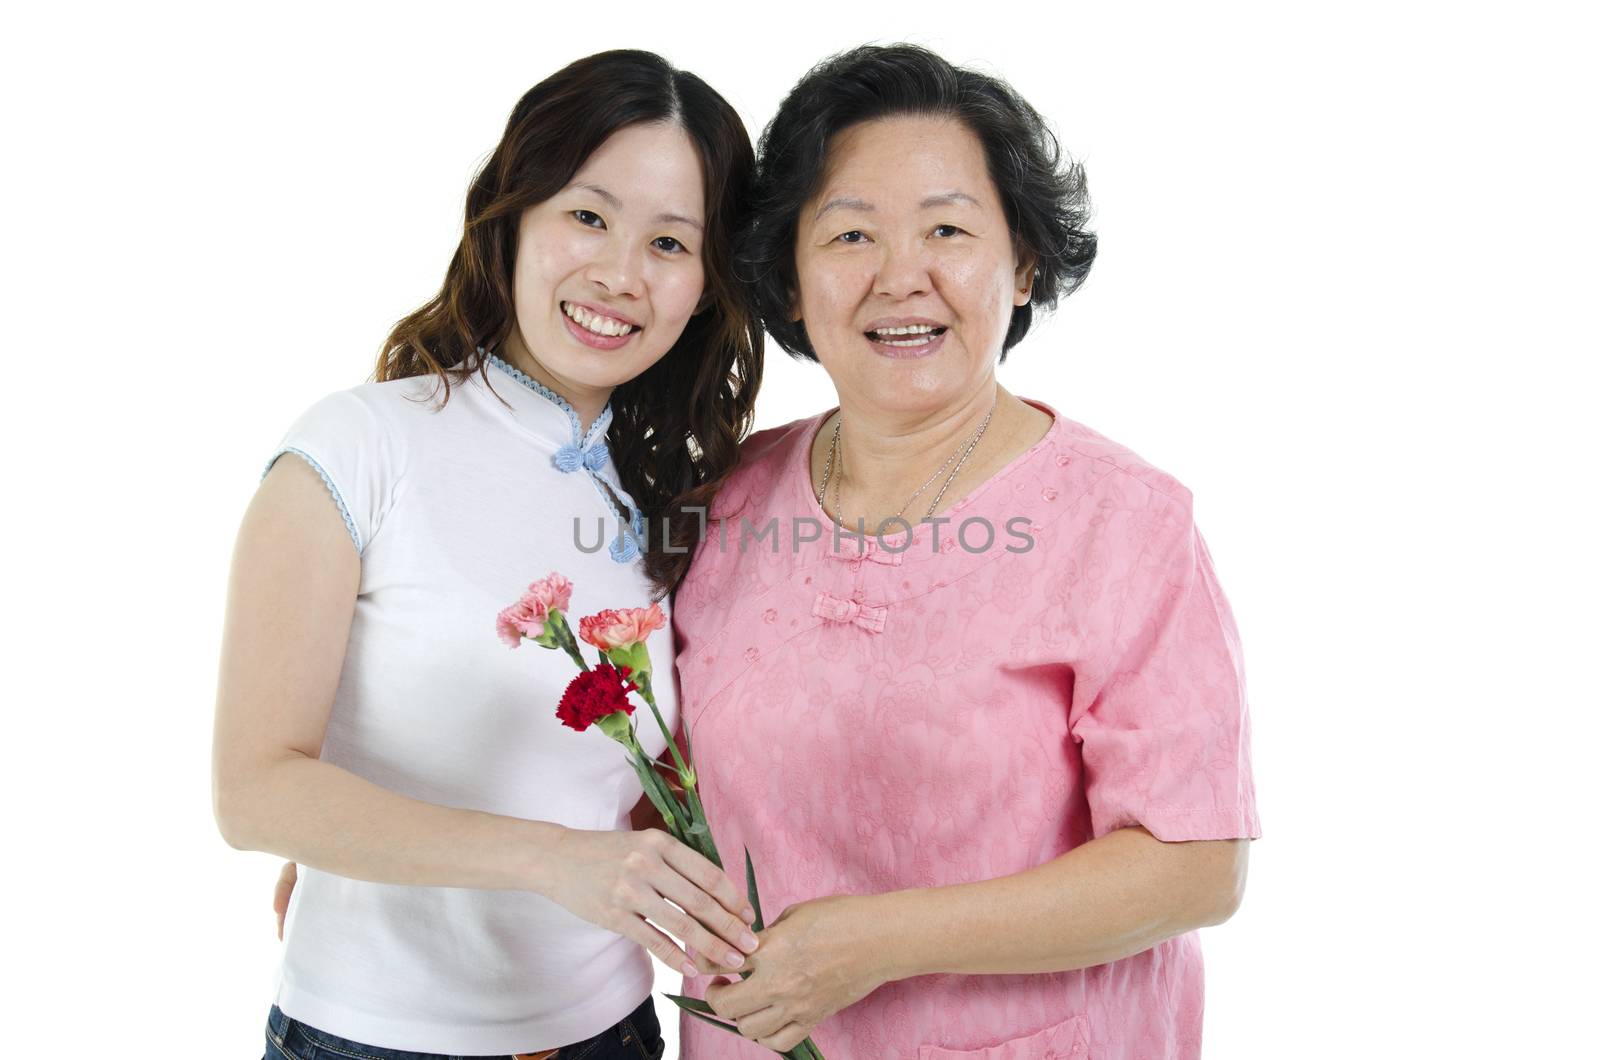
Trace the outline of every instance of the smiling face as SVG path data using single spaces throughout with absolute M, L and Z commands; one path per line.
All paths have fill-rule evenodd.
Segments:
M 1015 306 L 1027 303 L 1032 266 L 1018 258 L 981 143 L 963 123 L 945 117 L 899 116 L 855 125 L 834 136 L 820 192 L 802 208 L 797 224 L 795 318 L 803 321 L 811 345 L 840 393 L 841 404 L 908 414 L 933 412 L 969 397 L 990 378 Z
M 602 406 L 612 388 L 641 374 L 673 347 L 696 308 L 703 292 L 704 180 L 700 156 L 686 133 L 676 125 L 650 124 L 620 129 L 595 150 L 562 191 L 524 211 L 520 221 L 513 284 L 516 325 L 506 343 L 509 358 L 577 405 Z

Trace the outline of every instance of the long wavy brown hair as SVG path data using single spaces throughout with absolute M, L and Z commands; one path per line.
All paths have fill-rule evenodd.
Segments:
M 672 349 L 645 372 L 613 390 L 608 442 L 621 482 L 647 520 L 649 542 L 642 561 L 659 597 L 674 591 L 687 571 L 702 519 L 693 509 L 705 509 L 736 463 L 739 442 L 750 431 L 762 367 L 763 335 L 744 288 L 732 273 L 732 247 L 755 162 L 749 136 L 735 110 L 705 82 L 648 51 L 614 49 L 576 61 L 531 88 L 515 106 L 500 142 L 475 176 L 467 196 L 462 236 L 438 295 L 397 323 L 383 346 L 373 378 L 380 381 L 437 374 L 447 402 L 451 385 L 478 371 L 487 379 L 487 359 L 478 352 L 499 350 L 515 324 L 512 282 L 521 214 L 564 188 L 593 151 L 615 132 L 636 124 L 671 123 L 683 128 L 699 152 L 705 176 L 705 308 L 692 317 Z

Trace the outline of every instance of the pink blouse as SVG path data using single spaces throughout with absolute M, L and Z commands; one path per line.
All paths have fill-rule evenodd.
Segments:
M 836 535 L 810 489 L 809 453 L 825 414 L 752 436 L 739 468 L 713 506 L 707 536 L 674 603 L 680 695 L 715 840 L 736 877 L 746 845 L 753 857 L 769 922 L 791 904 L 831 894 L 869 894 L 986 880 L 1025 871 L 1116 829 L 1140 824 L 1164 842 L 1260 836 L 1249 758 L 1250 728 L 1237 632 L 1182 485 L 1128 450 L 1032 401 L 1056 418 L 1045 437 L 931 523 L 881 540 Z M 930 975 L 889 983 L 823 1023 L 812 1036 L 829 1060 L 1090 1060 L 1185 1060 L 1200 1057 L 1204 978 L 1198 937 L 1192 931 L 1125 959 L 1070 972 L 1020 975 Z M 685 1016 L 682 1055 L 690 1060 L 760 1060 L 771 1052 Z

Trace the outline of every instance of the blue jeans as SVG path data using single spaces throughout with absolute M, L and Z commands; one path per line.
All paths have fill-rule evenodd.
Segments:
M 290 1018 L 274 1005 L 269 1013 L 264 1060 L 510 1060 L 505 1054 L 489 1058 L 463 1057 L 399 1050 L 366 1045 L 334 1036 Z M 589 1039 L 561 1047 L 555 1060 L 661 1060 L 665 1052 L 665 1045 L 651 999 L 647 998 L 636 1010 L 612 1027 Z M 530 1043 L 530 1050 L 549 1047 L 536 1043 Z

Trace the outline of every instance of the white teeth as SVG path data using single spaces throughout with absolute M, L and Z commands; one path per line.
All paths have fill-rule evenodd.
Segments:
M 904 326 L 873 329 L 870 333 L 878 344 L 896 347 L 916 347 L 928 344 L 934 337 L 934 333 L 943 329 L 937 326 L 917 324 Z M 908 338 L 896 340 L 891 336 L 905 336 Z
M 563 302 L 562 308 L 566 315 L 587 330 L 603 336 L 616 337 L 628 334 L 633 330 L 632 326 L 616 319 L 595 314 L 579 306 Z

